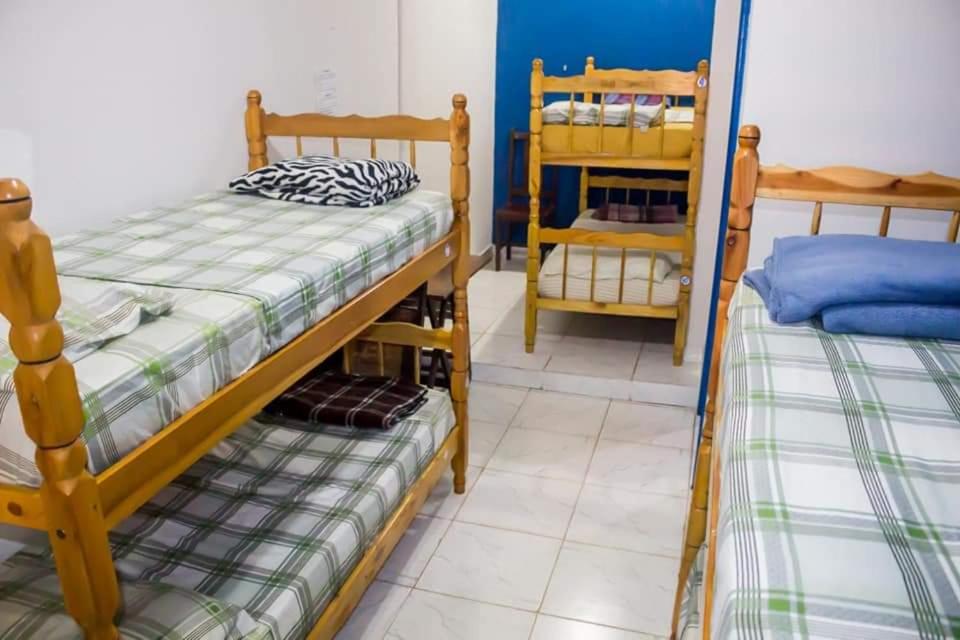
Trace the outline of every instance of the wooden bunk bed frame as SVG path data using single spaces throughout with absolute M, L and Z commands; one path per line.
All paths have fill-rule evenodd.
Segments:
M 63 355 L 63 331 L 56 318 L 60 297 L 51 241 L 31 220 L 32 198 L 29 190 L 19 179 L 0 179 L 0 312 L 10 321 L 10 345 L 18 361 L 14 381 L 26 433 L 36 445 L 36 462 L 43 479 L 39 488 L 0 484 L 0 523 L 48 532 L 67 610 L 91 640 L 118 638 L 116 622 L 120 596 L 107 533 L 313 367 L 361 334 L 367 339 L 453 351 L 451 389 L 456 425 L 317 622 L 309 636 L 312 640 L 332 638 L 345 621 L 450 462 L 456 494 L 465 491 L 468 442 L 467 384 L 468 355 L 467 288 L 469 265 L 469 119 L 464 95 L 454 95 L 450 119 L 422 119 L 409 116 L 339 117 L 309 113 L 287 116 L 264 112 L 258 90 L 248 93 L 245 121 L 250 170 L 268 165 L 267 139 L 276 136 L 295 137 L 299 156 L 302 138 L 332 138 L 334 154 L 339 155 L 339 139 L 370 139 L 371 155 L 376 157 L 376 140 L 408 141 L 411 164 L 416 162 L 416 142 L 447 142 L 451 151 L 450 192 L 455 219 L 450 232 L 403 267 L 358 296 L 160 431 L 105 471 L 94 476 L 86 469 L 87 449 L 80 436 L 85 419 L 73 367 Z M 369 328 L 374 321 L 420 285 L 453 263 L 454 321 L 451 330 L 432 330 L 414 326 Z
M 695 233 L 701 182 L 708 85 L 709 64 L 701 59 L 695 71 L 662 70 L 596 69 L 593 56 L 587 58 L 584 75 L 564 77 L 544 75 L 542 59 L 535 59 L 532 64 L 529 158 L 530 213 L 528 230 L 527 279 L 525 314 L 525 350 L 531 354 L 535 347 L 538 310 L 543 309 L 642 317 L 676 319 L 673 361 L 678 367 L 682 362 L 686 343 L 695 246 Z M 581 166 L 580 211 L 586 209 L 586 194 L 590 186 L 655 190 L 677 188 L 663 185 L 661 180 L 627 179 L 618 187 L 607 177 L 589 177 L 588 167 L 683 171 L 688 172 L 686 221 L 683 235 L 665 236 L 648 233 L 603 232 L 580 229 L 541 228 L 539 222 L 541 169 L 542 165 Z M 690 157 L 674 158 L 664 157 L 664 143 L 667 127 L 664 117 L 650 130 L 659 130 L 659 155 L 633 155 L 635 122 L 632 104 L 626 126 L 622 127 L 629 142 L 626 155 L 604 151 L 603 99 L 607 93 L 646 94 L 693 98 L 694 112 Z M 676 305 L 653 305 L 650 297 L 652 286 L 648 290 L 648 304 L 623 303 L 624 273 L 628 250 L 650 250 L 651 266 L 658 251 L 682 253 L 678 299 Z M 537 288 L 541 262 L 541 248 L 543 244 L 564 246 L 565 257 L 570 245 L 593 247 L 593 260 L 589 300 L 571 300 L 563 293 L 560 298 L 541 297 Z M 545 93 L 569 94 L 568 145 L 565 151 L 545 150 L 543 144 L 543 108 Z M 619 248 L 621 269 L 618 303 L 600 302 L 594 298 L 597 252 L 600 247 Z M 600 94 L 600 124 L 591 126 L 573 125 L 573 111 L 576 94 L 582 94 L 584 102 L 592 102 L 594 94 Z M 585 153 L 574 150 L 574 133 L 584 129 L 597 129 L 596 151 Z M 567 281 L 567 267 L 564 259 L 563 284 Z
M 702 436 L 697 454 L 694 484 L 684 531 L 683 548 L 672 622 L 671 639 L 676 637 L 684 588 L 700 547 L 706 540 L 707 554 L 703 585 L 705 600 L 702 621 L 703 638 L 710 638 L 712 591 L 715 569 L 715 541 L 717 536 L 720 477 L 719 456 L 714 455 L 714 444 L 721 416 L 716 405 L 719 390 L 722 386 L 721 359 L 727 323 L 727 312 L 736 286 L 747 268 L 754 203 L 759 198 L 813 203 L 810 234 L 819 235 L 824 203 L 881 207 L 878 236 L 887 237 L 893 208 L 943 211 L 951 215 L 945 240 L 956 244 L 960 230 L 960 180 L 932 173 L 909 176 L 894 175 L 856 167 L 838 166 L 809 170 L 799 170 L 783 165 L 761 166 L 757 149 L 760 139 L 760 129 L 754 125 L 743 125 L 740 130 L 733 164 L 727 228 L 724 245 L 719 297 L 714 323 L 715 331 Z

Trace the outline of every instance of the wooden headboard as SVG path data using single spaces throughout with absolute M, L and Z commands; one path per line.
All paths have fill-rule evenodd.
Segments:
M 416 168 L 416 142 L 450 142 L 455 134 L 456 125 L 452 125 L 458 112 L 465 113 L 466 97 L 457 93 L 453 98 L 454 117 L 426 119 L 405 115 L 394 115 L 375 117 L 367 117 L 355 115 L 335 116 L 313 113 L 286 115 L 265 112 L 262 106 L 262 94 L 257 90 L 250 90 L 247 95 L 247 106 L 245 116 L 245 125 L 249 156 L 248 169 L 253 170 L 268 165 L 267 142 L 268 137 L 295 137 L 297 157 L 303 155 L 302 138 L 331 138 L 334 156 L 340 156 L 340 139 L 368 139 L 370 144 L 370 157 L 377 158 L 377 140 L 405 141 L 409 143 L 409 162 Z

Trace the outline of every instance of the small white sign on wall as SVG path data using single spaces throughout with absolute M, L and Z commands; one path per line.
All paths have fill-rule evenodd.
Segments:
M 317 72 L 314 76 L 314 80 L 316 96 L 316 112 L 328 115 L 334 115 L 337 109 L 337 97 L 336 74 L 334 70 L 327 68 Z

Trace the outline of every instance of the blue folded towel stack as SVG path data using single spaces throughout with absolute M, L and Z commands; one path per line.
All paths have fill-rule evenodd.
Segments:
M 821 316 L 826 331 L 960 340 L 960 245 L 950 243 L 906 240 L 857 235 L 827 235 L 823 236 L 789 237 L 775 240 L 773 252 L 765 261 L 763 268 L 745 273 L 744 280 L 761 295 L 773 320 L 779 323 L 799 322 Z

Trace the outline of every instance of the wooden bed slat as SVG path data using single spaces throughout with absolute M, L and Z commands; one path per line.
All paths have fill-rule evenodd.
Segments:
M 310 113 L 285 116 L 272 113 L 263 114 L 263 131 L 266 136 L 291 136 L 394 140 L 411 140 L 445 142 L 449 140 L 449 122 L 444 118 L 426 119 L 403 115 L 368 117 L 355 115 L 345 116 L 331 116 Z
M 818 235 L 820 230 L 822 214 L 822 208 L 823 202 L 817 201 L 814 206 L 810 230 L 810 235 Z
M 878 232 L 880 237 L 886 237 L 888 234 L 891 217 L 891 207 L 886 205 L 883 209 L 879 230 Z
M 589 298 L 591 302 L 595 302 L 595 288 L 598 253 L 598 249 L 595 244 L 592 248 L 592 260 Z

